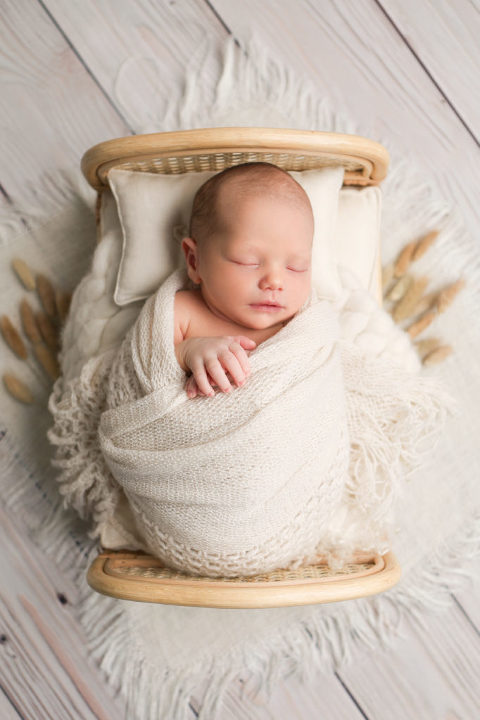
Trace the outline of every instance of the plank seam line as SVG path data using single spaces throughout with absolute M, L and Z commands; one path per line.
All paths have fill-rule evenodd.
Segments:
M 205 3 L 216 18 L 229 35 L 233 37 L 235 43 L 239 49 L 242 49 L 239 42 L 236 37 L 234 37 L 232 32 L 221 16 L 213 6 L 209 0 L 204 0 Z
M 472 138 L 478 147 L 480 147 L 480 143 L 476 136 L 444 91 L 427 67 L 406 37 L 382 5 L 380 0 L 374 0 L 375 3 L 379 8 L 408 48 L 412 54 L 436 88 Z
M 117 107 L 111 98 L 95 76 L 64 31 L 44 3 L 43 0 L 37 0 L 40 5 L 55 27 L 60 33 L 69 47 L 77 58 L 88 74 L 104 96 L 107 101 L 132 134 L 136 134 L 130 124 Z
M 458 607 L 477 635 L 480 635 L 480 631 L 475 622 L 471 619 L 469 615 L 455 595 L 455 594 L 451 593 L 451 595 L 454 601 Z
M 334 672 L 335 676 L 341 685 L 365 720 L 369 720 L 368 716 L 365 713 L 361 706 L 345 683 L 343 681 L 338 673 Z
M 22 714 L 9 695 L 3 686 L 4 685 L 0 685 L 0 689 L 3 693 L 6 698 L 19 717 L 23 720 L 27 720 L 23 714 Z

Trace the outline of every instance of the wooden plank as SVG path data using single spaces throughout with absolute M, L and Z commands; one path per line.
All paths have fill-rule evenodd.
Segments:
M 76 621 L 69 598 L 62 597 L 63 603 L 58 598 L 58 588 L 62 588 L 62 577 L 49 558 L 39 551 L 27 536 L 25 528 L 21 529 L 4 508 L 0 505 L 0 544 L 3 550 L 0 558 L 2 582 L 0 609 L 0 622 L 5 639 L 0 646 L 2 657 L 2 685 L 10 702 L 20 715 L 29 718 L 60 718 L 67 720 L 109 720 L 113 717 L 124 718 L 123 701 L 113 698 L 113 690 L 105 687 L 98 669 L 87 656 L 85 634 Z M 56 582 L 52 584 L 51 578 L 56 576 Z
M 454 593 L 453 597 L 455 601 L 459 606 L 461 611 L 464 612 L 468 620 L 477 633 L 480 635 L 480 557 L 477 557 L 466 564 L 463 569 L 471 575 L 472 583 L 459 592 Z
M 227 33 L 207 3 L 200 0 L 178 3 L 165 1 L 152 3 L 148 0 L 137 0 L 133 3 L 125 0 L 84 0 L 80 3 L 66 3 L 61 0 L 44 0 L 45 4 L 114 105 L 118 108 L 134 131 L 178 130 L 176 117 L 170 118 L 169 127 L 158 127 L 164 122 L 166 105 L 170 97 L 176 97 L 185 84 L 185 70 L 198 47 L 207 36 L 213 45 L 226 37 Z M 213 59 L 207 71 L 213 79 L 218 63 Z
M 221 706 L 221 720 L 264 720 L 268 718 L 279 720 L 310 720 L 317 718 L 324 720 L 360 720 L 365 717 L 355 703 L 354 699 L 346 692 L 338 676 L 332 674 L 327 676 L 319 673 L 313 683 L 303 683 L 293 676 L 285 678 L 272 688 L 272 693 L 269 699 L 262 690 L 255 698 L 252 686 L 243 679 L 237 679 L 229 689 Z M 200 705 L 197 698 L 202 698 L 207 684 L 198 690 L 192 700 L 193 708 L 198 712 Z M 251 700 L 248 706 L 242 701 L 242 693 Z
M 480 664 L 480 639 L 459 609 L 454 605 L 448 611 L 423 617 L 422 624 L 409 618 L 403 625 L 403 637 L 395 641 L 395 646 L 387 650 L 375 650 L 355 653 L 353 664 L 342 669 L 339 674 L 369 718 L 388 718 L 392 720 L 403 720 L 410 717 L 433 718 L 446 718 L 451 714 L 459 718 L 477 718 L 480 705 L 480 687 L 478 683 L 478 668 Z
M 480 45 L 478 41 L 480 29 L 480 7 L 467 0 L 456 0 L 455 4 L 447 0 L 422 0 L 381 0 L 381 5 L 416 55 L 428 71 L 433 81 L 440 87 L 442 92 L 479 142 L 480 138 L 480 105 L 478 101 L 480 89 L 479 78 L 480 56 Z
M 4 720 L 25 720 L 21 713 L 17 710 L 12 702 L 6 693 L 6 692 L 0 684 L 0 717 Z
M 0 27 L 3 60 L 2 91 L 0 98 L 0 114 L 2 118 L 2 132 L 0 140 L 0 151 L 2 158 L 2 186 L 12 201 L 25 196 L 25 182 L 35 185 L 46 172 L 55 173 L 59 167 L 79 167 L 80 158 L 91 145 L 112 137 L 130 134 L 129 128 L 109 102 L 96 82 L 39 3 L 28 0 L 5 0 L 2 4 Z
M 476 234 L 480 218 L 476 194 L 480 153 L 478 146 L 380 7 L 374 0 L 359 2 L 348 0 L 338 3 L 317 3 L 299 0 L 292 14 L 289 0 L 265 0 L 261 3 L 247 0 L 240 4 L 227 0 L 211 0 L 211 4 L 243 48 L 254 33 L 262 46 L 296 72 L 297 76 L 313 83 L 318 96 L 325 96 L 338 111 L 343 111 L 361 126 L 361 133 L 387 144 L 390 138 L 437 186 L 446 201 L 459 207 L 472 234 Z

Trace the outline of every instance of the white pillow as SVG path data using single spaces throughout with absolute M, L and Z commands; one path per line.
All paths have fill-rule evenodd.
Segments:
M 339 194 L 339 203 L 334 238 L 333 256 L 337 265 L 344 265 L 357 275 L 362 285 L 376 298 L 381 300 L 381 278 L 379 274 L 381 260 L 380 255 L 381 245 L 380 241 L 381 223 L 382 195 L 381 189 L 377 185 L 359 189 L 351 187 L 342 188 Z
M 122 306 L 147 297 L 154 292 L 172 271 L 184 262 L 179 235 L 186 234 L 195 193 L 204 182 L 216 173 L 208 172 L 169 175 L 113 169 L 109 173 L 109 183 L 116 201 L 121 225 L 123 248 L 114 296 L 116 304 Z M 323 296 L 335 297 L 340 290 L 341 286 L 332 249 L 332 240 L 336 224 L 339 192 L 342 185 L 344 172 L 342 167 L 330 167 L 317 170 L 290 173 L 302 186 L 308 194 L 314 214 L 315 229 L 312 256 L 312 283 Z

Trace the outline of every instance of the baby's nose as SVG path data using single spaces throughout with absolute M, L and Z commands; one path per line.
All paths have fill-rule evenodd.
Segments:
M 260 282 L 260 287 L 263 289 L 283 289 L 283 279 L 280 272 L 269 272 L 263 276 Z

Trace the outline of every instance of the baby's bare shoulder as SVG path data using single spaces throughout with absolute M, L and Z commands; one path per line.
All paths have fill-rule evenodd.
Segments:
M 203 301 L 198 291 L 192 290 L 180 290 L 175 293 L 174 302 L 174 325 L 175 327 L 174 342 L 176 344 L 184 340 L 188 333 L 191 321 L 196 312 Z

